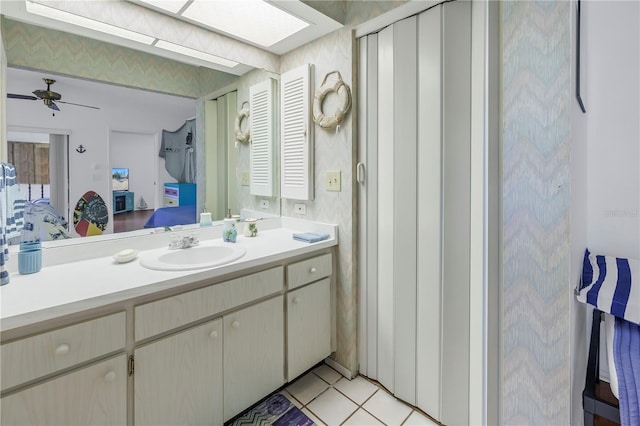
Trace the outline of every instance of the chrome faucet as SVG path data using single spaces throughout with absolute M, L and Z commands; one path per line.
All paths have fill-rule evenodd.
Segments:
M 192 247 L 200 243 L 196 236 L 192 234 L 188 235 L 179 235 L 175 234 L 171 236 L 171 240 L 169 244 L 169 249 L 183 249 Z

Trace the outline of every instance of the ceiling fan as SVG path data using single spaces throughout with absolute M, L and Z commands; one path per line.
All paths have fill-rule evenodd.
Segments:
M 32 92 L 35 96 L 8 93 L 6 98 L 29 100 L 42 100 L 47 107 L 56 111 L 60 111 L 59 107 L 57 106 L 55 102 L 78 106 L 96 109 L 101 109 L 98 107 L 69 102 L 61 101 L 61 94 L 51 91 L 50 87 L 56 80 L 47 78 L 43 78 L 47 86 L 46 90 L 36 90 Z

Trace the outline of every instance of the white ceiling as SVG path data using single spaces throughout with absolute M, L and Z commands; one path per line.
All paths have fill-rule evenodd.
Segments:
M 241 75 L 252 69 L 257 68 L 279 73 L 279 56 L 341 27 L 341 24 L 298 0 L 266 0 L 271 4 L 309 23 L 306 28 L 269 47 L 259 47 L 233 37 L 227 33 L 216 32 L 202 26 L 186 21 L 166 12 L 161 13 L 147 5 L 143 6 L 137 2 L 121 0 L 95 1 L 19 0 L 1 0 L 0 5 L 0 13 L 11 19 L 31 24 L 87 37 L 165 57 L 194 65 L 204 66 L 236 75 Z M 173 52 L 123 38 L 26 12 L 26 1 L 34 1 L 50 7 L 139 33 L 240 63 L 234 67 L 214 65 Z M 210 0 L 224 7 L 225 2 L 221 0 Z M 236 24 L 243 25 L 244 21 Z

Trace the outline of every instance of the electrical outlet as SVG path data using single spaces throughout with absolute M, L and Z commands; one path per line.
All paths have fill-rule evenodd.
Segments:
M 260 201 L 260 207 L 263 209 L 268 209 L 269 207 L 269 200 L 264 199 Z
M 326 190 L 329 191 L 337 191 L 337 192 L 341 191 L 341 171 L 326 171 Z
M 250 173 L 247 171 L 243 171 L 240 173 L 241 177 L 241 185 L 244 186 L 249 186 L 250 184 Z
M 301 215 L 305 215 L 306 213 L 306 205 L 304 204 L 295 204 L 294 207 L 295 209 L 295 213 Z

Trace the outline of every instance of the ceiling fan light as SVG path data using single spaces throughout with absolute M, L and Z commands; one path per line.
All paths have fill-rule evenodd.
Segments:
M 51 109 L 58 111 L 60 111 L 59 107 L 50 99 L 43 99 L 44 104 Z

